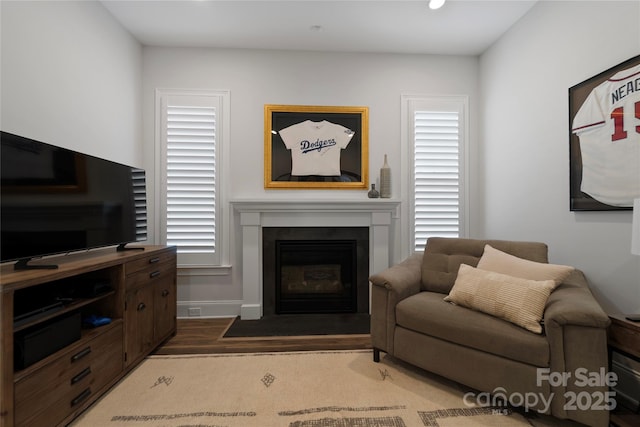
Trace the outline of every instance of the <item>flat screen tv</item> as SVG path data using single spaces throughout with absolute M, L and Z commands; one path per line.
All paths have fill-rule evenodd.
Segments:
M 115 246 L 119 250 L 126 249 L 126 243 L 146 240 L 146 195 L 145 174 L 143 170 L 5 132 L 0 132 L 0 166 L 1 184 L 0 197 L 1 235 L 0 262 L 17 261 L 14 268 L 56 268 L 56 265 L 28 264 L 32 258 L 109 246 Z

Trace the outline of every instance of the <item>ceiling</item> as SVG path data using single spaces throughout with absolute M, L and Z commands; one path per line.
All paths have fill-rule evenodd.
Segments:
M 393 0 L 381 1 L 359 0 L 296 0 L 280 1 L 260 0 L 256 1 L 240 0 L 231 1 L 215 0 L 102 0 L 103 4 L 120 23 L 144 45 L 155 46 L 266 49 L 313 51 L 467 55 L 479 55 L 489 47 L 531 8 L 537 2 L 528 0 L 448 0 L 442 8 L 437 10 L 428 9 L 428 0 Z

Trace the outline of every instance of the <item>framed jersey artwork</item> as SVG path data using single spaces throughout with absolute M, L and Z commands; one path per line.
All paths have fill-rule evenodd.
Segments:
M 570 191 L 570 211 L 580 211 L 628 210 L 632 209 L 634 199 L 640 198 L 640 54 L 619 64 L 587 80 L 569 88 Z
M 367 189 L 368 183 L 368 107 L 329 106 L 273 105 L 264 105 L 264 150 L 265 154 L 264 181 L 265 188 L 309 189 Z

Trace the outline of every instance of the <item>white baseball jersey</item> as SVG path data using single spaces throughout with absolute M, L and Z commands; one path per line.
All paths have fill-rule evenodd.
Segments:
M 582 157 L 582 174 L 581 191 L 608 205 L 626 207 L 632 206 L 633 198 L 640 198 L 640 64 L 617 73 L 613 76 L 593 89 L 575 116 L 572 125 L 572 130 L 579 138 Z
M 341 176 L 340 163 L 341 150 L 347 147 L 354 134 L 353 131 L 343 126 L 326 121 L 316 122 L 307 120 L 278 131 L 286 147 L 291 151 L 292 161 L 292 170 L 291 175 L 298 176 L 318 175 L 323 176 Z

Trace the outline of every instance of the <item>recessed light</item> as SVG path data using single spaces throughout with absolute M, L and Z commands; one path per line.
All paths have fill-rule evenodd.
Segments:
M 433 10 L 441 8 L 444 4 L 446 0 L 430 0 L 429 3 L 429 8 Z

